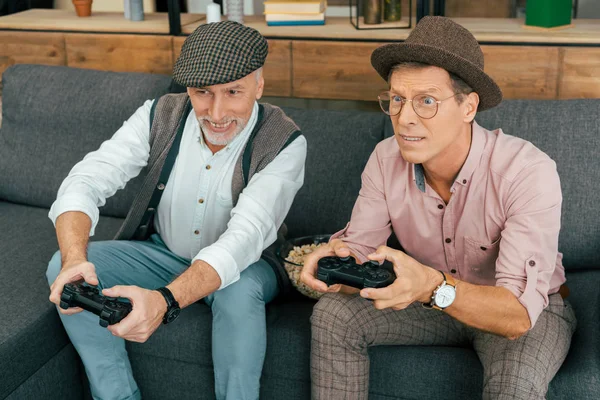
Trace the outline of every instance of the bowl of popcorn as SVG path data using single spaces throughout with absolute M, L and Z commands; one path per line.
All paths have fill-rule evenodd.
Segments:
M 277 252 L 284 265 L 285 269 L 292 284 L 301 294 L 313 299 L 319 299 L 323 294 L 310 288 L 300 281 L 300 274 L 306 257 L 320 247 L 324 245 L 328 242 L 331 235 L 314 235 L 288 240 L 281 245 Z

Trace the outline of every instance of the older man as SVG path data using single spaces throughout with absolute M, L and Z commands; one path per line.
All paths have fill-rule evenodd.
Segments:
M 75 166 L 63 183 L 49 215 L 55 224 L 60 249 L 50 261 L 47 274 L 51 289 L 50 300 L 57 305 L 65 283 L 84 279 L 87 284 L 99 286 L 105 296 L 129 298 L 134 308 L 124 320 L 105 329 L 99 326 L 97 316 L 78 308 L 60 309 L 62 321 L 85 366 L 94 399 L 139 399 L 141 395 L 132 374 L 124 340 L 143 342 L 163 323 L 171 323 L 181 309 L 203 298 L 213 311 L 213 357 L 217 399 L 257 399 L 266 346 L 265 305 L 278 294 L 278 278 L 272 266 L 260 257 L 263 250 L 274 242 L 295 195 L 303 183 L 306 142 L 295 124 L 277 107 L 257 103 L 263 92 L 264 81 L 261 70 L 268 52 L 267 41 L 255 30 L 233 22 L 222 22 L 201 26 L 186 39 L 174 69 L 174 80 L 187 88 L 187 93 L 164 96 L 141 106 L 113 137 Z M 145 167 L 148 175 L 117 237 L 122 240 L 88 243 L 98 221 L 98 207 Z
M 314 399 L 366 399 L 369 391 L 369 345 L 463 345 L 470 342 L 480 359 L 484 370 L 483 399 L 544 399 L 549 383 L 566 357 L 576 322 L 572 310 L 559 293 L 566 279 L 558 247 L 562 195 L 555 162 L 530 143 L 499 131 L 488 131 L 473 121 L 477 112 L 496 106 L 502 99 L 500 88 L 483 70 L 483 54 L 476 40 L 466 29 L 443 17 L 425 17 L 403 44 L 388 44 L 375 50 L 370 61 L 379 74 L 389 82 L 390 90 L 378 96 L 382 109 L 392 120 L 395 136 L 381 142 L 372 154 L 362 175 L 362 186 L 348 226 L 307 260 L 301 278 L 314 289 L 324 292 L 352 292 L 351 288 L 325 284 L 314 278 L 318 259 L 324 256 L 353 256 L 360 262 L 371 260 L 392 262 L 397 279 L 387 288 L 361 290 L 359 294 L 330 293 L 322 297 L 312 314 L 312 375 Z M 405 252 L 383 246 L 393 231 Z M 431 360 L 431 376 L 422 378 L 436 380 L 435 360 Z M 398 368 L 409 367 L 397 360 Z

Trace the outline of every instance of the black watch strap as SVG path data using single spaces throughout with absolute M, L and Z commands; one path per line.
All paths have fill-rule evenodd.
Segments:
M 163 323 L 166 324 L 173 321 L 177 317 L 180 310 L 180 307 L 178 303 L 175 299 L 172 293 L 169 289 L 165 287 L 160 287 L 162 288 L 155 289 L 162 294 L 167 304 L 167 310 L 163 318 Z

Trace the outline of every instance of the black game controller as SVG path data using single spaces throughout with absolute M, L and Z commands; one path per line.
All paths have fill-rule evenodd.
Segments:
M 78 284 L 66 284 L 61 295 L 60 307 L 64 309 L 71 307 L 80 307 L 97 315 L 100 317 L 99 326 L 106 327 L 118 323 L 128 315 L 132 309 L 132 305 L 126 302 L 120 301 L 115 298 L 107 297 L 101 294 L 97 288 Z
M 317 278 L 329 285 L 341 283 L 342 284 L 360 289 L 367 288 L 381 288 L 390 285 L 396 278 L 393 268 L 387 261 L 382 265 L 375 261 L 368 261 L 362 264 L 357 264 L 352 257 L 335 257 L 323 257 L 318 261 Z

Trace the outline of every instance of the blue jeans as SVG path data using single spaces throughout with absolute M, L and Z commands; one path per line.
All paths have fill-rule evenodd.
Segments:
M 265 305 L 277 295 L 278 287 L 275 273 L 266 261 L 260 259 L 242 272 L 239 281 L 208 296 L 204 301 L 211 307 L 213 315 L 212 344 L 216 399 L 259 399 L 259 383 L 266 350 L 266 330 Z M 98 317 L 90 312 L 85 311 L 71 316 L 59 314 L 63 324 L 85 367 L 94 399 L 140 399 L 141 395 L 134 379 L 123 339 L 114 336 L 106 329 L 99 326 Z M 116 285 L 134 285 L 149 289 L 155 289 L 168 284 L 184 271 L 190 264 L 190 260 L 179 257 L 169 251 L 159 235 L 154 235 L 147 241 L 107 241 L 90 243 L 88 250 L 88 260 L 95 265 L 100 288 L 107 288 Z M 47 277 L 49 284 L 53 283 L 61 270 L 61 257 L 58 251 L 49 262 Z

